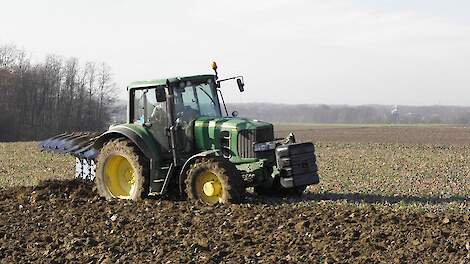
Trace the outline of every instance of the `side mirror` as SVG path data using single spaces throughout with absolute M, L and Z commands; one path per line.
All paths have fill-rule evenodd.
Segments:
M 165 102 L 166 100 L 166 95 L 164 87 L 158 87 L 155 89 L 156 97 L 157 102 Z
M 244 84 L 242 80 L 243 79 L 237 79 L 237 84 L 240 91 L 241 92 L 245 91 L 244 90 Z
M 232 113 L 232 117 L 238 117 L 239 114 L 238 111 L 233 111 Z

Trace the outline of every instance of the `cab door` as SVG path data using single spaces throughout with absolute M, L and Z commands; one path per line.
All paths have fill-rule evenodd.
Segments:
M 177 148 L 180 153 L 186 156 L 190 156 L 194 151 L 194 133 L 193 129 L 194 125 L 194 121 L 199 117 L 199 110 L 197 98 L 195 94 L 195 88 L 189 85 L 186 87 L 179 87 L 174 89 L 175 111 L 175 122 L 177 126 Z
M 161 148 L 161 154 L 165 156 L 169 153 L 169 140 L 167 130 L 168 124 L 166 102 L 157 102 L 156 92 L 156 88 L 146 89 L 136 90 L 134 94 L 134 109 L 133 122 L 138 123 L 146 127 L 151 133 Z

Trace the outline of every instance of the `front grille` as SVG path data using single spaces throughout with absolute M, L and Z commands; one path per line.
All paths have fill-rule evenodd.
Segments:
M 274 135 L 272 126 L 266 128 L 262 128 L 254 130 L 241 130 L 238 135 L 237 150 L 238 148 L 238 155 L 243 158 L 255 158 L 263 153 L 256 155 L 253 149 L 253 144 L 256 143 L 266 142 L 274 140 Z

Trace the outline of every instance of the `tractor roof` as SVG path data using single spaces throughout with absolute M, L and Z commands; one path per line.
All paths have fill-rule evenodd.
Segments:
M 167 82 L 167 80 L 171 83 L 178 83 L 181 81 L 191 81 L 189 80 L 206 81 L 210 78 L 214 78 L 214 75 L 210 74 L 207 74 L 203 75 L 198 75 L 179 77 L 166 78 L 150 80 L 138 81 L 130 83 L 128 86 L 129 89 L 133 89 L 147 87 L 165 86 Z

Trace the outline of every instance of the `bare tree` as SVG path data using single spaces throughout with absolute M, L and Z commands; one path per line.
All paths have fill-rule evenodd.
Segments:
M 77 58 L 64 59 L 55 55 L 50 55 L 46 57 L 43 63 L 32 64 L 30 59 L 26 52 L 17 48 L 13 45 L 0 46 L 0 90 L 2 94 L 0 100 L 0 141 L 9 140 L 28 140 L 44 138 L 64 131 L 81 130 L 100 130 L 105 128 L 109 121 L 109 104 L 113 99 L 113 92 L 114 86 L 110 67 L 103 63 L 97 68 L 97 63 L 91 62 L 81 66 Z
M 112 76 L 110 68 L 106 63 L 101 63 L 100 65 L 98 77 L 98 111 L 97 109 L 98 117 L 98 121 L 104 118 L 107 119 L 109 118 L 109 114 L 107 111 L 109 104 L 113 102 L 115 99 L 113 92 L 116 88 L 114 83 L 112 81 Z

